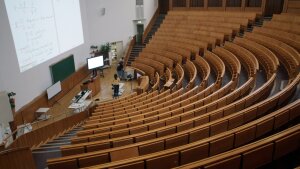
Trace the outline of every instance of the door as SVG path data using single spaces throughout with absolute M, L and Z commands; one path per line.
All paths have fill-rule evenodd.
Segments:
M 160 14 L 167 14 L 167 13 L 169 9 L 169 0 L 159 0 L 159 8 Z
M 267 0 L 266 3 L 265 12 L 265 16 L 272 16 L 274 14 L 280 14 L 282 12 L 284 0 Z
M 142 44 L 142 39 L 144 31 L 144 25 L 142 24 L 137 24 L 137 28 L 136 43 L 138 44 Z

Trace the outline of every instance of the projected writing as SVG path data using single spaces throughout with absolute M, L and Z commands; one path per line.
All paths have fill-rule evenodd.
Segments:
M 25 71 L 34 66 L 50 59 L 62 53 L 83 43 L 83 37 L 79 1 L 77 0 L 66 0 L 62 1 L 54 0 L 19 0 L 17 1 L 5 0 L 9 20 L 13 36 L 16 51 L 21 72 Z M 64 9 L 70 9 L 71 15 L 65 13 L 67 13 Z M 70 26 L 64 26 L 66 25 L 72 25 Z

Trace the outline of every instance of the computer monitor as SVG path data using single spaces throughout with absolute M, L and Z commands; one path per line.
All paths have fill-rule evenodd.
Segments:
M 91 69 L 99 68 L 98 67 L 104 66 L 103 56 L 98 56 L 96 57 L 89 58 L 87 59 L 88 69 L 92 70 Z

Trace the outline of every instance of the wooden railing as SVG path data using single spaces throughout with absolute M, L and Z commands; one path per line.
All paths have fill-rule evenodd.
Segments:
M 142 38 L 142 42 L 144 42 L 144 41 L 151 29 L 155 22 L 155 21 L 159 14 L 159 8 L 157 8 L 155 12 L 147 26 L 145 30 L 144 31 Z
M 8 148 L 29 147 L 31 148 L 40 144 L 61 134 L 65 131 L 71 128 L 75 125 L 86 119 L 88 116 L 88 110 L 67 117 L 63 117 L 61 120 L 53 122 L 48 125 L 20 136 L 15 140 L 14 140 L 12 144 L 10 144 Z
M 126 50 L 125 49 L 124 60 L 125 64 L 124 64 L 126 67 L 129 57 L 130 57 L 130 53 L 133 47 L 136 42 L 136 36 L 133 36 L 129 43 L 129 44 Z
M 259 0 L 255 3 L 247 3 L 247 0 L 240 0 L 240 2 L 232 6 L 232 4 L 227 4 L 227 0 L 220 0 L 223 2 L 219 2 L 215 1 L 215 2 L 208 0 L 204 0 L 203 3 L 198 3 L 192 2 L 195 0 L 169 0 L 169 9 L 172 10 L 185 10 L 189 9 L 194 10 L 205 10 L 232 11 L 250 11 L 261 12 L 262 16 L 264 13 L 266 4 L 266 0 Z
M 35 165 L 32 155 L 31 151 L 28 147 L 26 148 L 19 148 L 7 150 L 0 152 L 0 168 L 3 169 L 34 169 L 36 168 Z

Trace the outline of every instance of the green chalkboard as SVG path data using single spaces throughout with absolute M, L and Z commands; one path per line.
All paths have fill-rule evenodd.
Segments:
M 75 72 L 75 68 L 74 57 L 75 56 L 71 55 L 70 56 L 54 64 L 50 65 L 50 70 L 52 78 L 52 82 L 53 84 L 59 81 L 63 81 L 65 79 L 73 73 Z

